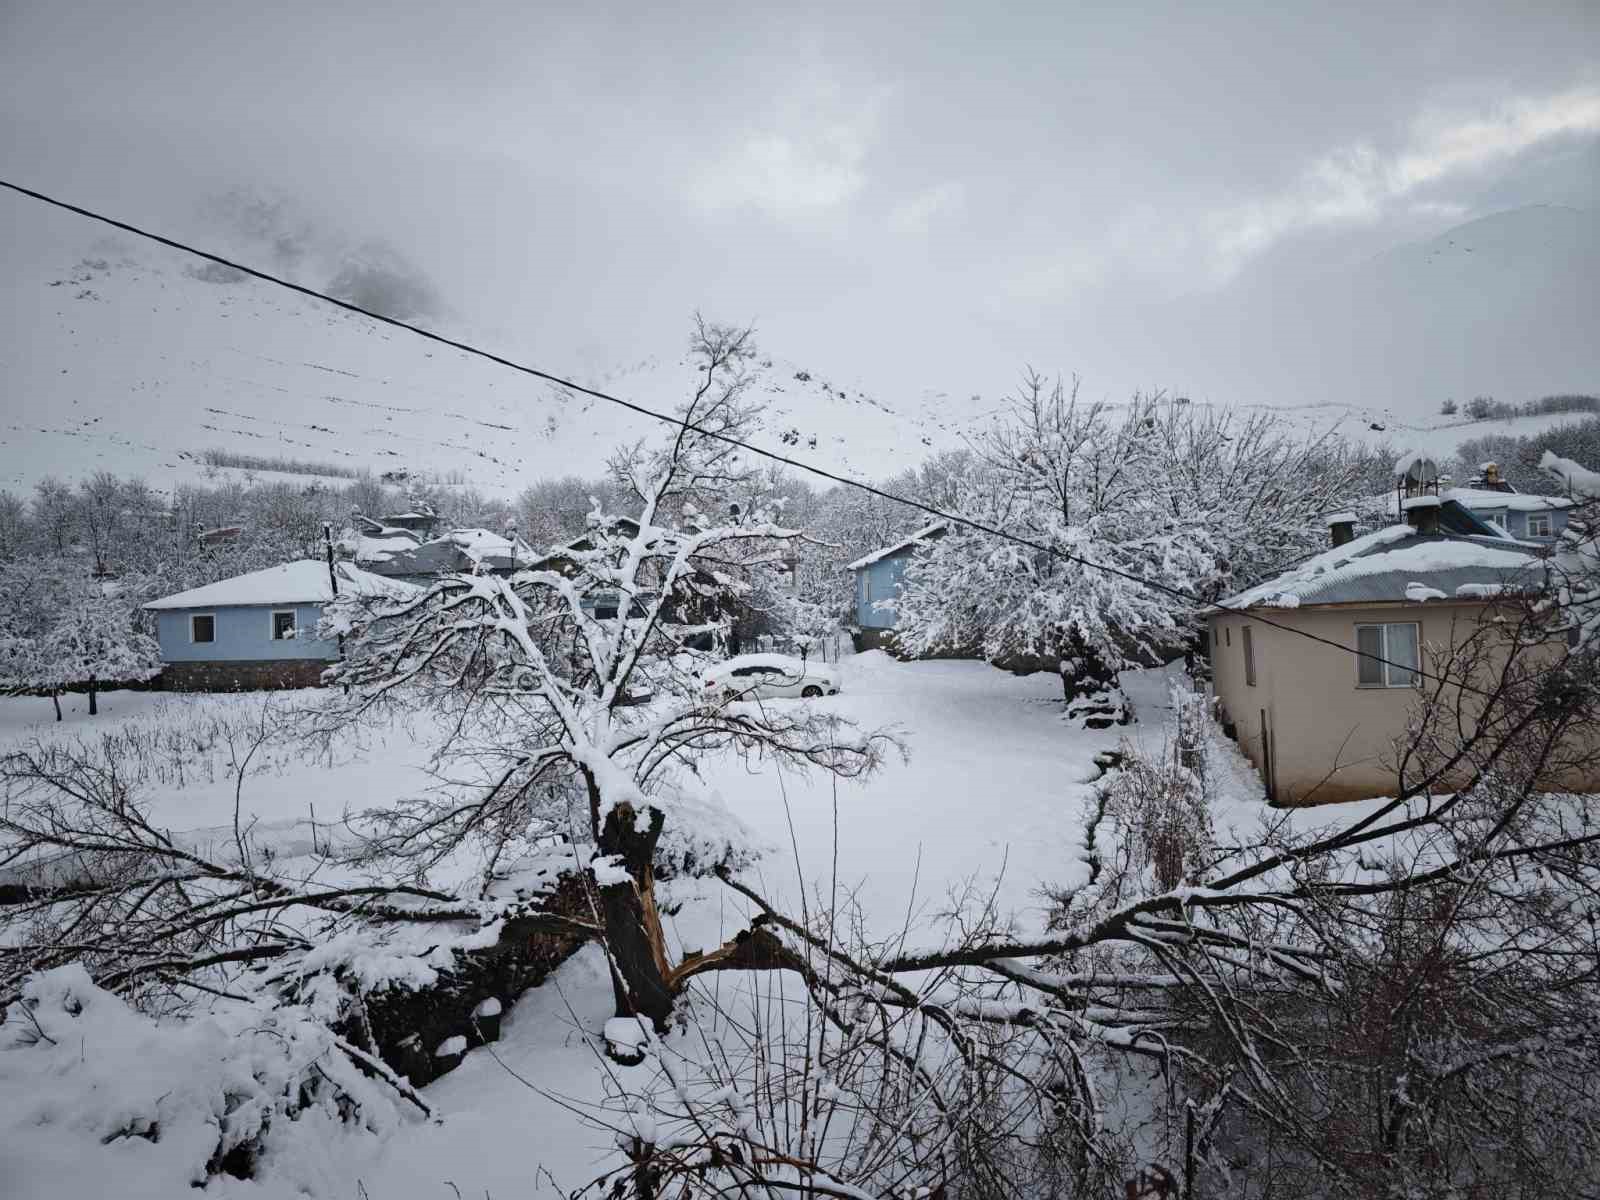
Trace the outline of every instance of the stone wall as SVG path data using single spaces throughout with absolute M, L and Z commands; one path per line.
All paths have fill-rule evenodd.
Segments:
M 320 686 L 322 673 L 332 664 L 321 660 L 307 659 L 286 659 L 262 661 L 182 662 L 164 664 L 161 683 L 166 690 L 224 692 L 304 688 Z
M 853 634 L 854 647 L 858 653 L 876 649 L 881 649 L 892 653 L 896 652 L 893 628 L 863 628 Z

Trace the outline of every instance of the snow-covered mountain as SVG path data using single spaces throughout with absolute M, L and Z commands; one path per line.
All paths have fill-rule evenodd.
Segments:
M 1600 214 L 1571 208 L 1536 206 L 1502 212 L 1459 226 L 1430 239 L 1401 246 L 1344 270 L 1292 282 L 1247 280 L 1156 322 L 1162 344 L 1151 352 L 1198 397 L 1288 405 L 1325 402 L 1373 405 L 1416 421 L 1427 419 L 1447 397 L 1463 401 L 1482 393 L 1515 403 L 1549 392 L 1600 391 Z
M 48 270 L 19 265 L 0 278 L 0 487 L 22 488 L 51 473 L 70 479 L 101 468 L 142 476 L 157 488 L 206 473 L 201 453 L 213 449 L 383 472 L 398 469 L 511 494 L 540 476 L 597 473 L 618 443 L 654 433 L 660 425 L 643 417 L 163 248 L 101 238 L 83 257 Z M 761 444 L 839 471 L 876 476 L 916 464 L 932 447 L 957 444 L 961 431 L 994 403 L 931 392 L 889 398 L 799 364 L 766 357 L 752 395 L 766 406 Z M 689 397 L 695 380 L 685 358 L 578 374 L 575 381 L 670 413 Z M 540 361 L 536 353 L 487 341 L 486 347 L 559 374 L 568 364 Z
M 381 473 L 398 470 L 510 494 L 541 476 L 596 473 L 617 443 L 652 433 L 648 419 L 159 247 L 82 235 L 86 253 L 4 258 L 0 290 L 0 487 L 26 488 L 49 473 L 72 479 L 103 467 L 162 487 L 206 475 L 205 450 L 304 460 Z M 1437 431 L 1439 400 L 1488 393 L 1516 402 L 1552 390 L 1600 390 L 1599 225 L 1592 213 L 1540 207 L 1499 214 L 1382 256 L 1295 295 L 1247 294 L 1197 313 L 1164 357 L 1187 365 L 1171 377 L 1192 380 L 1195 403 L 1261 396 L 1296 429 L 1426 444 L 1437 455 L 1491 426 L 1456 423 Z M 828 375 L 826 364 L 802 364 L 767 358 L 755 394 L 769 406 L 759 444 L 845 474 L 877 478 L 916 464 L 933 449 L 952 446 L 999 404 L 999 398 L 953 395 L 909 383 L 902 393 Z M 576 381 L 669 412 L 687 397 L 694 381 L 687 359 L 648 359 L 623 368 L 575 373 Z M 484 338 L 485 346 L 561 374 L 569 364 L 541 359 L 538 350 Z M 1567 418 L 1532 418 L 1509 427 L 1526 433 Z

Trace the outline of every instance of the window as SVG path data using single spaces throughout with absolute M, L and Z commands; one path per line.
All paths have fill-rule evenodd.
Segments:
M 1242 641 L 1245 669 L 1245 678 L 1247 686 L 1256 686 L 1256 667 L 1253 646 L 1252 628 L 1245 625 L 1242 629 Z
M 1227 646 L 1231 647 L 1231 627 L 1225 627 L 1225 642 Z
M 1507 529 L 1507 521 L 1505 512 L 1497 512 L 1488 514 L 1487 519 L 1490 523 L 1495 525 L 1502 529 Z
M 296 635 L 296 613 L 292 610 L 278 610 L 271 613 L 271 640 L 293 640 Z
M 1552 537 L 1552 522 L 1549 514 L 1530 514 L 1527 519 L 1527 534 L 1531 537 Z
M 215 614 L 190 614 L 190 634 L 192 643 L 213 643 L 215 639 Z
M 1419 626 L 1414 623 L 1357 625 L 1358 687 L 1413 687 L 1419 684 Z

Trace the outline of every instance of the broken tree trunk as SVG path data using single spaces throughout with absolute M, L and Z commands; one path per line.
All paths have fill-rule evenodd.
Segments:
M 597 889 L 607 945 L 618 981 L 618 1016 L 643 1016 L 664 1034 L 673 1006 L 673 992 L 668 980 L 671 973 L 654 892 L 653 855 L 663 827 L 664 815 L 654 807 L 647 810 L 642 830 L 640 815 L 630 804 L 619 804 L 606 815 L 599 839 L 599 854 L 613 857 L 626 873 L 625 879 L 600 885 Z
M 440 1057 L 437 1051 L 452 1038 L 464 1037 L 469 1048 L 498 1039 L 499 1017 L 487 1022 L 477 1015 L 487 999 L 496 1013 L 509 1008 L 523 992 L 538 985 L 592 937 L 575 922 L 593 922 L 586 880 L 568 874 L 540 904 L 540 912 L 507 920 L 495 945 L 472 951 L 456 950 L 453 965 L 438 971 L 434 983 L 424 988 L 386 987 L 364 992 L 353 987 L 347 1009 L 335 1029 L 342 1037 L 378 1058 L 419 1087 L 445 1073 L 460 1060 L 460 1054 Z M 549 916 L 573 918 L 570 929 L 549 920 Z

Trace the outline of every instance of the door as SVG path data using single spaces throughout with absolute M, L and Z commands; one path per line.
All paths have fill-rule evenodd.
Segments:
M 1263 708 L 1259 710 L 1261 757 L 1261 768 L 1267 800 L 1276 804 L 1277 794 L 1275 783 L 1275 756 L 1273 750 L 1272 732 L 1267 710 Z

